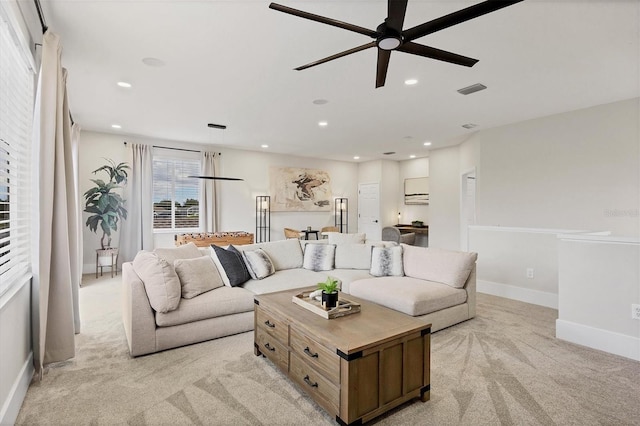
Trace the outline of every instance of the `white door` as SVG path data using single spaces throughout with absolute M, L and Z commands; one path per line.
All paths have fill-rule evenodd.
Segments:
M 381 240 L 380 208 L 379 193 L 379 183 L 371 183 L 369 184 L 358 184 L 358 233 L 366 233 L 366 238 L 372 240 L 377 241 Z
M 469 240 L 468 238 L 469 226 L 476 224 L 476 175 L 475 169 L 462 175 L 461 185 L 461 189 L 460 232 L 461 240 L 460 242 L 461 250 L 465 251 L 469 251 Z

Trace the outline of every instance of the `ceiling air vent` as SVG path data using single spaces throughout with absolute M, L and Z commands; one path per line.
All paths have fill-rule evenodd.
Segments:
M 472 93 L 486 89 L 487 87 L 482 84 L 478 83 L 461 89 L 459 89 L 456 91 L 464 95 L 468 95 Z
M 384 152 L 383 155 L 392 155 L 397 153 L 395 152 L 392 151 L 388 152 Z
M 469 129 L 471 129 L 477 127 L 477 125 L 472 123 L 468 123 L 461 126 L 464 128 Z

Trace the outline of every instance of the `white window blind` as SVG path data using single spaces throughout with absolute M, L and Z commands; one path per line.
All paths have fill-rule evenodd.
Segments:
M 31 213 L 30 209 L 31 179 L 30 163 L 32 118 L 34 102 L 34 74 L 25 57 L 25 52 L 4 11 L 0 9 L 0 66 L 0 295 L 4 293 L 15 281 L 30 270 L 30 227 Z
M 163 152 L 159 154 L 154 153 L 153 166 L 153 190 L 154 230 L 166 230 L 197 231 L 199 227 L 199 179 L 187 177 L 200 175 L 201 162 L 197 153 L 179 152 L 160 149 L 155 150 Z

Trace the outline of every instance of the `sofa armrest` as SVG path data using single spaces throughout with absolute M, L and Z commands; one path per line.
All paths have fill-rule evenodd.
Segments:
M 156 352 L 156 325 L 154 312 L 150 304 L 143 283 L 134 270 L 131 262 L 127 262 L 122 264 L 122 285 L 123 321 L 130 354 L 136 356 Z
M 473 267 L 465 284 L 464 288 L 467 293 L 467 301 L 469 309 L 469 318 L 475 317 L 476 313 L 476 263 L 474 263 Z

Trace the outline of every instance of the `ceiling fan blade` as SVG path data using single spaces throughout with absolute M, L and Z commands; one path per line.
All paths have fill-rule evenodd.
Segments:
M 396 50 L 416 55 L 451 63 L 464 66 L 471 67 L 476 64 L 478 60 L 435 48 L 411 42 L 406 42 L 396 49 Z
M 384 86 L 386 80 L 386 76 L 390 59 L 391 51 L 389 50 L 378 49 L 377 69 L 376 78 L 376 88 Z
M 322 23 L 344 29 L 365 35 L 374 38 L 376 37 L 376 31 L 371 30 L 366 28 L 351 24 L 329 18 L 303 11 L 278 4 L 274 3 L 270 3 L 269 8 L 289 14 L 314 21 Z
M 364 45 L 347 50 L 337 54 L 332 55 L 323 59 L 295 68 L 298 71 L 302 70 L 324 63 L 328 62 L 332 60 L 340 58 L 348 55 L 354 53 L 376 46 L 376 42 L 371 42 Z
M 430 21 L 406 30 L 402 34 L 405 41 L 410 41 L 441 30 L 495 11 L 522 1 L 524 0 L 488 0 Z
M 408 0 L 388 0 L 388 16 L 386 22 L 387 27 L 401 33 L 405 17 L 407 5 Z
M 213 180 L 218 180 L 237 181 L 242 181 L 245 179 L 237 178 L 226 177 L 210 176 L 186 176 L 189 178 L 195 178 Z

